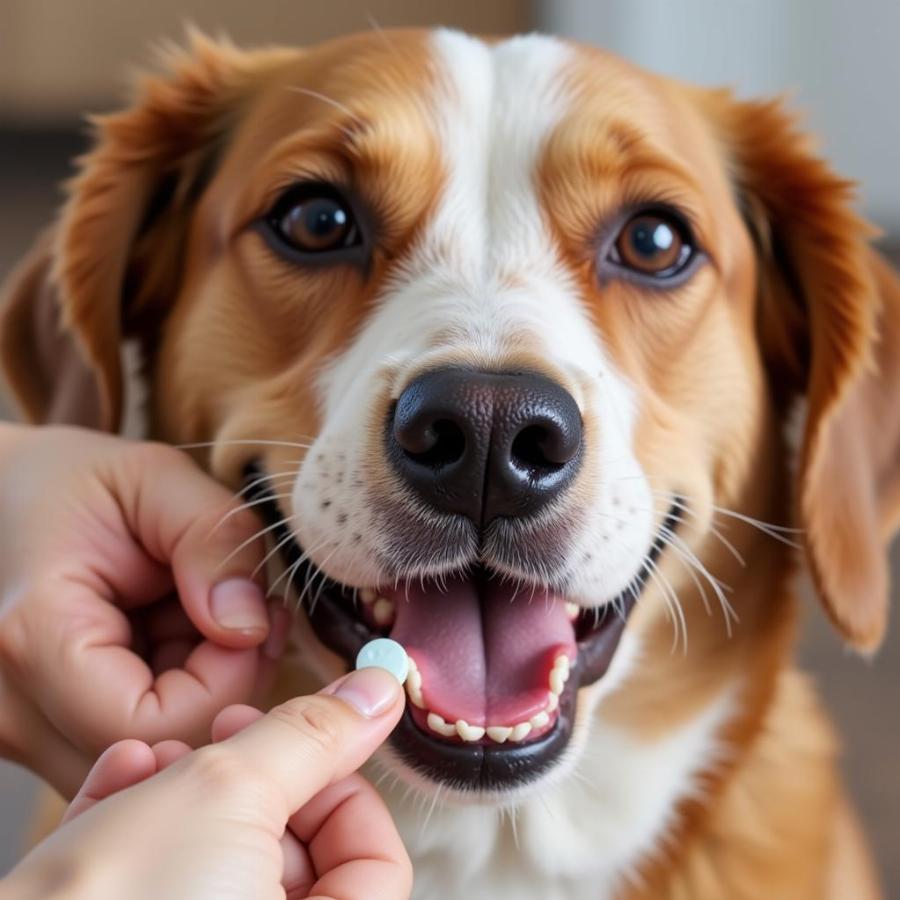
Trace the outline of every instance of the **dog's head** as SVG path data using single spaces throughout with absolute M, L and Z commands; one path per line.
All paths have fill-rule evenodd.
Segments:
M 413 658 L 407 715 L 392 739 L 391 764 L 410 779 L 488 793 L 537 784 L 576 758 L 591 707 L 616 686 L 620 720 L 653 714 L 687 716 L 660 707 L 690 671 L 698 703 L 712 695 L 718 674 L 746 669 L 777 610 L 769 598 L 722 585 L 772 584 L 771 567 L 785 569 L 774 538 L 750 526 L 751 518 L 784 525 L 795 492 L 801 539 L 827 611 L 850 643 L 867 650 L 878 645 L 886 620 L 887 577 L 882 548 L 900 510 L 899 456 L 900 301 L 889 271 L 867 247 L 867 228 L 849 209 L 850 188 L 818 160 L 777 103 L 744 103 L 645 74 L 601 52 L 541 36 L 489 43 L 448 32 L 389 32 L 348 38 L 313 49 L 246 52 L 198 40 L 167 77 L 147 80 L 134 107 L 99 121 L 96 146 L 84 160 L 58 224 L 16 276 L 4 313 L 3 354 L 13 385 L 32 419 L 70 417 L 75 397 L 82 420 L 115 430 L 123 403 L 120 344 L 136 336 L 146 355 L 153 430 L 172 443 L 211 442 L 205 465 L 237 490 L 249 477 L 264 508 L 303 603 L 301 651 L 323 677 L 335 675 L 372 635 L 391 634 Z M 792 493 L 780 430 L 801 395 L 808 407 Z

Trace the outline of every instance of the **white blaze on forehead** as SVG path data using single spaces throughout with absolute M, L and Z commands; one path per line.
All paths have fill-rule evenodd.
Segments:
M 548 262 L 555 257 L 543 223 L 536 190 L 535 170 L 543 142 L 559 120 L 567 104 L 561 74 L 572 52 L 556 39 L 540 36 L 519 37 L 491 46 L 458 32 L 440 31 L 434 35 L 440 94 L 436 112 L 447 176 L 446 190 L 428 231 L 441 242 L 450 242 L 471 276 L 489 280 L 498 268 L 525 263 L 531 265 L 543 256 Z
M 420 258 L 424 265 L 443 265 L 449 286 L 459 296 L 467 334 L 476 341 L 486 357 L 498 356 L 517 330 L 545 336 L 554 317 L 560 338 L 566 340 L 564 355 L 582 364 L 597 357 L 596 339 L 569 273 L 562 267 L 539 200 L 537 171 L 544 144 L 569 106 L 564 74 L 573 53 L 567 45 L 553 38 L 537 35 L 518 37 L 492 45 L 454 31 L 437 31 L 433 39 L 438 77 L 435 113 L 447 182 L 423 239 Z

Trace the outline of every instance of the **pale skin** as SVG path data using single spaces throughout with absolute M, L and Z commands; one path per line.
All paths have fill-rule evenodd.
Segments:
M 391 674 L 370 668 L 345 677 L 318 695 L 291 700 L 266 715 L 248 706 L 230 706 L 216 718 L 213 729 L 214 744 L 194 752 L 182 742 L 168 741 L 152 746 L 133 740 L 116 743 L 101 757 L 70 806 L 65 824 L 26 858 L 0 886 L 0 900 L 65 897 L 69 900 L 108 900 L 125 896 L 140 900 L 163 897 L 190 900 L 241 898 L 317 898 L 321 900 L 406 900 L 413 884 L 410 862 L 387 809 L 372 787 L 354 772 L 389 734 L 403 711 L 403 691 Z
M 0 425 L 0 754 L 31 768 L 73 800 L 65 825 L 23 861 L 0 886 L 0 897 L 264 897 L 405 898 L 410 893 L 410 864 L 389 815 L 373 790 L 354 773 L 388 735 L 403 710 L 402 690 L 391 675 L 371 671 L 337 682 L 315 697 L 297 698 L 264 716 L 251 705 L 265 696 L 284 645 L 288 622 L 282 604 L 267 602 L 259 566 L 264 554 L 259 521 L 233 496 L 176 449 L 66 428 Z
M 260 572 L 254 573 L 265 552 L 261 541 L 252 538 L 262 525 L 249 510 L 228 516 L 241 502 L 203 473 L 183 452 L 162 445 L 127 441 L 75 428 L 33 428 L 0 423 L 0 752 L 34 769 L 66 796 L 73 796 L 99 754 L 117 739 L 136 738 L 152 744 L 167 738 L 205 744 L 215 715 L 230 703 L 254 703 L 265 694 L 284 642 L 287 614 L 279 602 L 267 606 Z

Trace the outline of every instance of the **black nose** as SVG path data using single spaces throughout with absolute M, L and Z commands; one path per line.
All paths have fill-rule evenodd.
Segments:
M 399 398 L 388 427 L 388 450 L 396 470 L 421 498 L 440 511 L 464 515 L 481 528 L 500 516 L 529 516 L 559 495 L 577 474 L 582 454 L 582 422 L 579 408 L 570 394 L 552 380 L 534 373 L 492 373 L 455 369 L 431 370 L 408 385 Z

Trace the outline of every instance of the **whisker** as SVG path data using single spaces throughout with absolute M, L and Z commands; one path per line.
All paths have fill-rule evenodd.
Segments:
M 678 552 L 686 558 L 708 582 L 719 600 L 726 622 L 729 636 L 731 636 L 730 619 L 739 624 L 739 618 L 730 603 L 725 596 L 725 591 L 731 591 L 730 587 L 711 574 L 705 565 L 679 535 L 673 533 L 672 537 Z
M 371 11 L 367 11 L 366 16 L 366 20 L 371 29 L 381 38 L 387 48 L 396 54 L 396 47 L 385 32 L 380 24 L 375 18 Z
M 517 852 L 520 848 L 517 825 L 517 818 L 518 806 L 512 805 L 514 806 L 507 807 L 510 815 L 510 822 L 513 839 L 513 844 Z
M 285 589 L 286 594 L 293 584 L 293 580 L 301 565 L 309 559 L 311 554 L 316 552 L 327 543 L 324 540 L 319 543 L 307 551 L 303 552 L 294 563 L 278 576 L 269 588 L 269 593 L 272 593 L 277 585 L 287 574 L 288 577 Z M 302 594 L 298 599 L 298 608 L 302 600 Z
M 269 585 L 266 595 L 267 600 L 274 593 L 277 586 L 287 576 L 285 583 L 285 589 L 283 595 L 284 602 L 287 603 L 288 599 L 288 593 L 293 583 L 296 573 L 303 561 L 302 555 L 292 564 L 284 569 L 280 575 Z
M 321 541 L 314 547 L 303 553 L 299 562 L 308 562 L 311 570 L 307 574 L 306 580 L 298 598 L 298 607 L 302 605 L 304 598 L 309 590 L 311 595 L 311 590 L 316 577 L 320 574 L 324 575 L 323 582 L 327 578 L 320 565 L 313 562 L 312 555 L 317 552 L 328 544 L 328 538 Z M 321 565 L 324 565 L 339 548 L 335 547 L 331 554 L 328 555 Z M 311 598 L 309 613 L 311 615 L 314 611 L 315 603 Z
M 316 570 L 313 579 L 318 575 L 322 576 L 316 597 L 311 600 L 309 611 L 309 615 L 313 614 L 324 590 L 326 581 L 328 580 L 328 576 L 324 569 L 324 567 L 335 553 L 341 548 L 336 546 L 320 564 L 313 564 Z
M 279 527 L 285 526 L 295 516 L 292 514 L 283 518 L 278 521 L 267 526 L 250 536 L 228 554 L 217 566 L 215 571 L 221 570 L 231 559 L 256 540 Z
M 307 449 L 311 446 L 310 444 L 269 439 L 229 439 L 204 442 L 195 442 L 172 445 L 177 449 L 185 450 L 194 449 L 211 448 L 220 446 L 243 445 L 259 445 L 278 446 Z
M 761 520 L 740 512 L 723 507 L 712 503 L 710 507 L 715 514 L 738 520 L 756 529 L 778 541 L 801 551 L 802 546 L 784 536 L 790 534 L 799 535 L 804 533 L 804 529 L 778 525 Z M 680 503 L 678 507 L 699 520 L 698 514 L 688 505 Z M 671 493 L 651 488 L 651 492 L 658 497 L 664 497 L 671 500 Z
M 443 785 L 439 783 L 432 798 L 430 806 L 420 827 L 420 839 L 424 837 L 428 825 L 432 817 L 439 800 Z
M 291 493 L 267 495 L 267 496 L 243 503 L 229 511 L 220 518 L 207 537 L 207 539 L 211 536 L 231 518 L 241 512 L 262 504 L 270 502 L 277 499 L 287 499 L 291 497 Z
M 295 477 L 293 473 L 281 473 L 274 476 L 263 475 L 255 479 L 233 495 L 234 500 L 243 499 L 248 492 L 261 483 L 267 481 L 280 481 Z M 229 518 L 244 509 L 256 504 L 258 497 L 251 501 L 246 501 L 235 508 L 227 508 L 231 503 L 223 504 L 225 509 L 221 518 L 211 528 L 203 540 L 209 540 L 223 523 Z M 281 499 L 291 496 L 286 494 L 277 495 Z
M 670 531 L 669 535 L 664 538 L 682 563 L 701 593 L 707 614 L 711 614 L 705 590 L 698 580 L 694 570 L 704 577 L 712 588 L 717 598 L 725 620 L 727 635 L 732 636 L 732 622 L 739 625 L 739 617 L 723 592 L 731 589 L 715 578 L 704 564 L 680 536 Z
M 717 527 L 711 521 L 707 526 L 714 537 L 718 539 L 742 567 L 746 567 L 746 561 L 743 556 L 737 549 L 731 541 L 727 539 Z M 699 521 L 699 517 L 697 513 L 680 498 L 672 498 L 671 495 L 665 492 L 660 492 L 659 496 L 667 501 L 672 503 L 679 511 L 679 513 L 683 512 Z M 686 523 L 684 517 L 676 513 L 673 517 L 676 521 Z
M 267 481 L 274 483 L 274 482 L 296 477 L 299 472 L 299 468 L 291 471 L 284 471 L 276 473 L 260 475 L 251 480 L 235 493 L 235 499 L 240 498 Z
M 271 558 L 284 546 L 294 539 L 294 532 L 288 529 L 287 534 L 273 545 L 274 546 L 267 552 L 263 558 L 257 565 L 252 572 L 251 579 L 255 577 L 266 565 Z
M 363 123 L 358 114 L 354 113 L 348 106 L 320 92 L 300 86 L 287 86 L 286 90 L 316 99 L 347 115 L 351 121 L 357 124 Z M 340 130 L 348 139 L 353 140 L 356 136 L 353 131 L 345 126 L 339 126 Z
M 716 513 L 738 520 L 750 525 L 763 533 L 788 546 L 801 551 L 803 546 L 784 536 L 788 534 L 804 534 L 803 529 L 793 528 L 767 523 L 736 511 L 717 506 L 712 506 Z
M 661 538 L 666 545 L 673 550 L 689 575 L 701 596 L 702 602 L 707 615 L 712 616 L 712 611 L 706 591 L 702 583 L 694 570 L 694 566 L 687 560 L 679 549 L 672 540 L 672 534 L 670 530 L 666 529 L 667 533 L 661 531 Z
M 686 655 L 688 650 L 687 625 L 683 610 L 677 595 L 670 583 L 661 572 L 659 568 L 651 558 L 645 557 L 644 564 L 647 571 L 662 591 L 666 602 L 673 614 L 673 625 L 674 631 L 672 653 L 677 649 L 680 626 L 683 637 L 684 654 Z
M 694 570 L 704 577 L 712 588 L 719 602 L 725 622 L 728 636 L 732 637 L 732 622 L 739 624 L 739 617 L 723 592 L 732 590 L 712 575 L 709 570 L 683 538 L 664 524 L 660 530 L 660 536 L 665 544 L 672 549 L 692 580 L 701 596 L 707 614 L 711 614 L 709 599 L 703 586 Z M 664 492 L 652 491 L 659 498 L 665 500 L 667 507 L 674 505 L 680 510 L 697 517 L 684 503 Z M 745 566 L 743 559 L 735 548 L 732 548 L 738 562 Z M 645 510 L 657 515 L 663 511 L 654 504 L 654 510 Z M 625 521 L 620 517 L 606 513 L 609 518 L 618 521 Z M 676 514 L 673 518 L 677 521 L 684 521 L 683 517 Z

